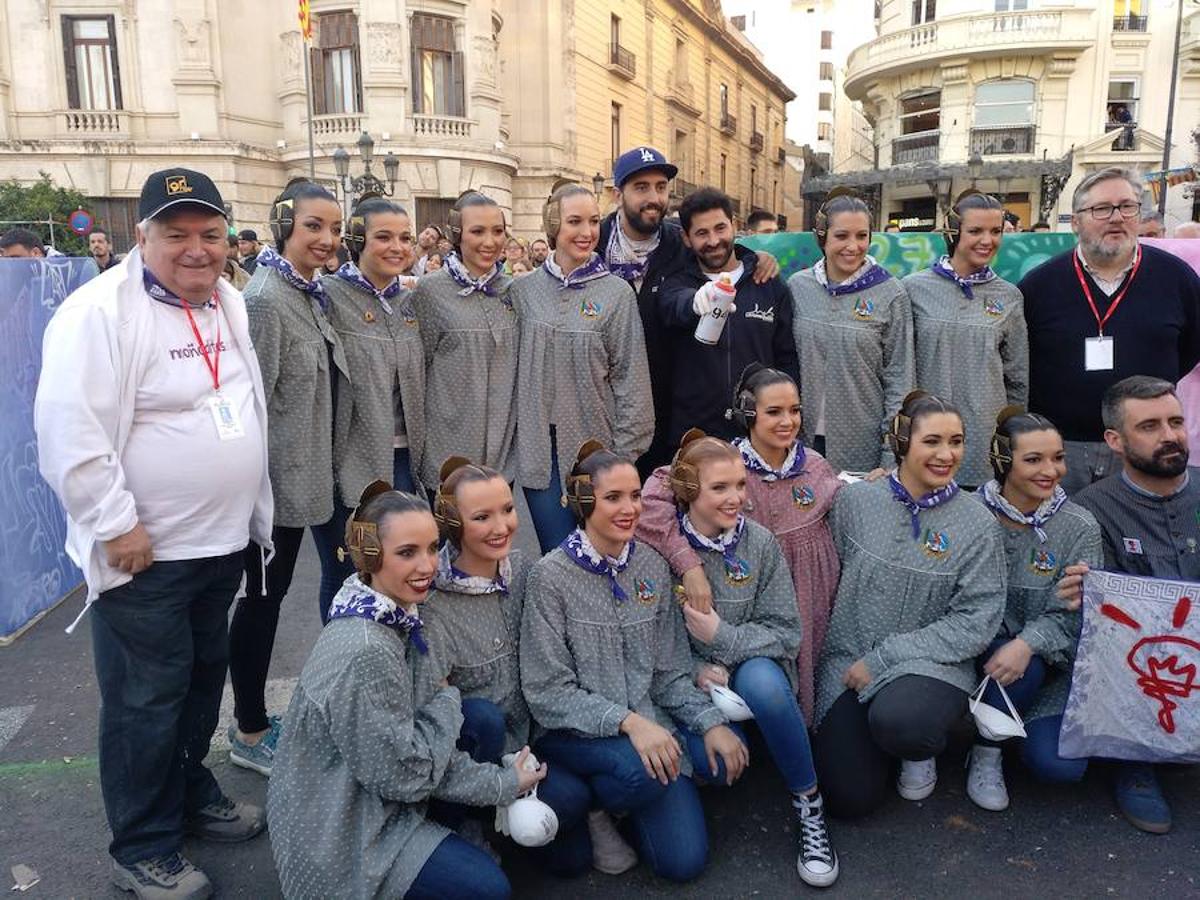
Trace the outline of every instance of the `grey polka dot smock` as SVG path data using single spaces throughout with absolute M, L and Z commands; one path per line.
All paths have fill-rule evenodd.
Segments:
M 1022 638 L 1047 664 L 1047 676 L 1032 705 L 1023 715 L 1027 721 L 1046 716 L 1063 714 L 1070 686 L 1070 674 L 1080 631 L 1081 613 L 1068 611 L 1055 596 L 1055 588 L 1064 567 L 1082 561 L 1094 568 L 1104 568 L 1100 527 L 1091 513 L 1069 500 L 1042 526 L 1048 538 L 1043 544 L 1031 527 L 1024 527 L 999 520 L 1007 564 L 1007 600 L 999 637 Z M 975 493 L 975 497 L 982 505 L 982 493 Z
M 959 286 L 927 269 L 902 279 L 911 301 L 914 322 L 915 386 L 931 392 L 956 405 L 962 412 L 966 434 L 966 450 L 958 478 L 961 484 L 977 487 L 992 477 L 986 453 L 997 415 L 1008 404 L 1028 404 L 1029 354 L 1022 295 L 1015 286 L 999 278 L 973 287 L 974 299 L 968 299 Z
M 391 628 L 362 618 L 333 619 L 322 631 L 301 674 L 287 713 L 268 789 L 267 807 L 271 842 L 283 894 L 289 898 L 402 897 L 448 830 L 426 819 L 426 802 L 432 797 L 477 806 L 511 803 L 517 792 L 516 770 L 473 761 L 455 747 L 462 721 L 459 690 L 437 685 L 425 660 L 406 637 Z
M 908 295 L 899 281 L 893 278 L 855 293 L 832 296 L 808 268 L 792 276 L 788 282 L 793 304 L 792 328 L 799 358 L 804 412 L 802 430 L 805 443 L 811 446 L 823 411 L 827 458 L 835 469 L 862 472 L 893 464 L 890 452 L 884 449 L 884 437 L 897 410 L 914 383 L 912 316 Z
M 636 459 L 646 451 L 654 432 L 655 420 L 642 324 L 633 290 L 625 281 L 612 274 L 566 289 L 542 267 L 515 281 L 510 291 L 520 322 L 520 348 L 517 440 L 520 484 L 536 490 L 548 487 L 551 473 L 550 425 L 556 428 L 560 490 L 582 442 L 594 437 L 626 458 Z
M 500 471 L 511 482 L 514 476 L 514 447 L 518 334 L 517 319 L 507 295 L 513 279 L 501 274 L 490 283 L 499 294 L 492 297 L 477 291 L 462 297 L 458 283 L 443 269 L 422 277 L 411 294 L 425 353 L 426 381 L 425 424 L 426 432 L 422 466 L 417 475 L 425 485 L 437 485 L 440 466 L 448 456 L 461 455 Z
M 520 652 L 522 686 L 533 717 L 542 729 L 568 731 L 584 737 L 617 737 L 621 720 L 633 711 L 675 733 L 677 720 L 698 735 L 727 720 L 693 681 L 690 651 L 681 611 L 673 596 L 671 577 L 665 560 L 647 545 L 637 544 L 628 566 L 616 579 L 630 599 L 622 602 L 615 599 L 606 576 L 584 571 L 558 547 L 534 565 L 527 586 Z M 685 774 L 691 774 L 686 753 L 680 761 Z
M 832 533 L 842 562 L 841 578 L 818 670 L 816 717 L 817 724 L 845 689 L 841 679 L 852 664 L 863 658 L 872 677 L 867 687 L 859 693 L 860 702 L 868 702 L 881 688 L 903 675 L 916 674 L 936 678 L 969 692 L 975 685 L 974 660 L 993 639 L 1000 624 L 1006 599 L 1005 562 L 998 525 L 991 513 L 963 492 L 937 507 L 919 512 L 920 535 L 913 539 L 909 509 L 894 499 L 886 479 L 850 485 L 838 491 L 831 514 Z

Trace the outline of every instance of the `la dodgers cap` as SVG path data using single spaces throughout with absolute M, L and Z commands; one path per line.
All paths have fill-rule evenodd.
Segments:
M 156 218 L 169 208 L 188 204 L 205 208 L 225 217 L 226 213 L 222 196 L 212 180 L 205 174 L 185 168 L 170 168 L 153 173 L 147 179 L 142 189 L 138 211 L 139 220 Z
M 655 169 L 663 171 L 669 179 L 674 179 L 679 169 L 667 161 L 665 156 L 655 148 L 644 146 L 630 150 L 623 154 L 615 161 L 613 171 L 613 180 L 618 190 L 633 175 L 639 172 L 651 169 Z

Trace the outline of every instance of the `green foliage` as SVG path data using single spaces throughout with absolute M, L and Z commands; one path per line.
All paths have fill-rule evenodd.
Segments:
M 46 245 L 50 243 L 50 229 L 45 220 L 54 219 L 54 246 L 67 255 L 87 255 L 87 238 L 76 235 L 66 224 L 70 214 L 80 207 L 87 207 L 86 197 L 80 192 L 56 186 L 47 172 L 39 172 L 40 180 L 33 184 L 22 184 L 14 179 L 0 182 L 0 221 L 41 222 L 24 226 L 39 234 Z M 0 226 L 1 231 L 17 226 Z

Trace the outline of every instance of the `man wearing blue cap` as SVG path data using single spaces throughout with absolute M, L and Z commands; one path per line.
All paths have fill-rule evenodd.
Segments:
M 228 225 L 220 192 L 204 173 L 174 167 L 148 176 L 139 204 L 138 245 L 119 263 L 78 289 L 62 304 L 47 327 L 35 411 L 40 470 L 67 510 L 67 552 L 85 574 L 94 661 L 100 695 L 99 782 L 113 839 L 109 846 L 114 884 L 144 900 L 198 900 L 212 895 L 210 880 L 180 853 L 185 834 L 225 843 L 253 838 L 266 827 L 262 809 L 228 799 L 203 762 L 215 729 L 228 660 L 227 614 L 242 579 L 242 553 L 250 539 L 269 547 L 273 509 L 267 462 L 265 397 L 242 295 L 220 277 L 227 257 Z
M 656 419 L 656 430 L 650 449 L 638 460 L 638 468 L 644 479 L 658 466 L 669 462 L 674 450 L 667 440 L 667 424 L 670 420 L 673 364 L 659 312 L 659 293 L 664 280 L 687 262 L 689 256 L 678 223 L 666 220 L 669 201 L 669 183 L 679 172 L 658 149 L 642 145 L 623 154 L 614 162 L 613 177 L 617 209 L 602 221 L 598 249 L 610 270 L 630 283 L 636 291 L 645 334 Z M 771 255 L 758 251 L 758 263 L 752 276 L 755 283 L 767 282 L 779 272 L 778 262 Z

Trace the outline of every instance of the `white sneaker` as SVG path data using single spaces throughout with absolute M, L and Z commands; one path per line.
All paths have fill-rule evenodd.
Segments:
M 593 868 L 605 874 L 614 875 L 622 874 L 637 865 L 638 859 L 636 853 L 620 835 L 613 820 L 607 812 L 595 809 L 588 814 L 588 828 L 593 850 Z
M 823 803 L 820 792 L 800 798 L 799 805 L 793 803 L 796 812 L 799 850 L 797 869 L 802 881 L 811 886 L 824 887 L 834 884 L 839 874 L 839 864 L 837 855 L 830 845 L 828 830 L 823 815 Z
M 918 801 L 927 798 L 934 790 L 937 780 L 936 760 L 932 758 L 924 760 L 916 761 L 903 760 L 897 784 L 898 793 L 905 799 L 912 801 Z
M 994 811 L 1002 811 L 1010 805 L 1003 774 L 1001 748 L 977 744 L 972 747 L 968 761 L 967 794 L 974 803 L 985 810 Z

